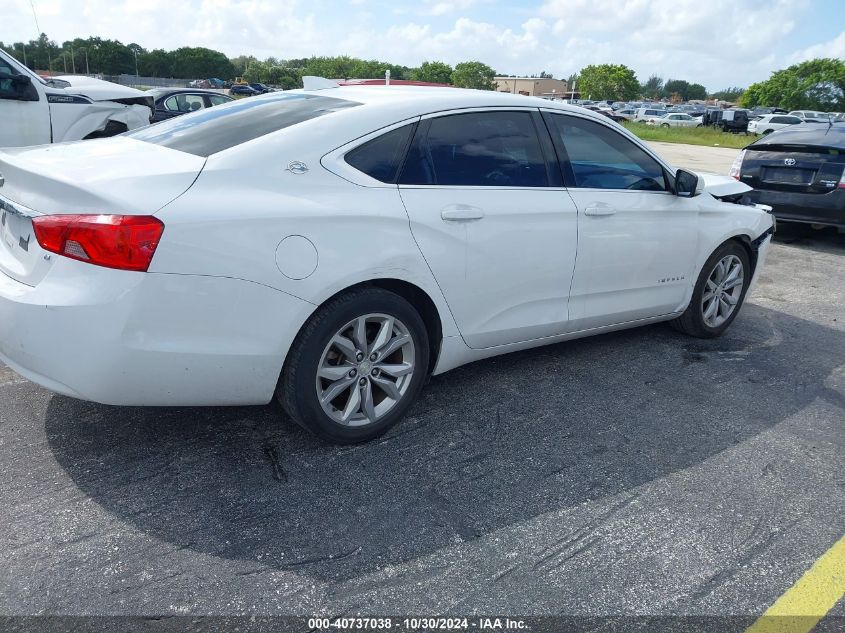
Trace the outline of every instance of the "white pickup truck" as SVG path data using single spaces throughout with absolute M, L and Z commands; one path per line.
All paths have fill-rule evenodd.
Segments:
M 154 101 L 153 97 L 133 88 L 83 76 L 54 77 L 46 81 L 0 49 L 0 148 L 25 146 L 109 136 L 147 125 L 153 113 Z

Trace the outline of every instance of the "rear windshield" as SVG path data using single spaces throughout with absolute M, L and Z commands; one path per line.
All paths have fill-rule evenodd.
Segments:
M 250 97 L 228 104 L 198 111 L 126 133 L 128 137 L 205 157 L 290 126 L 334 112 L 362 104 L 329 96 L 301 94 L 275 94 L 265 97 Z

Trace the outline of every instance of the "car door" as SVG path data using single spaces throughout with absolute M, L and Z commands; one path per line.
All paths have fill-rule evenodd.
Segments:
M 40 85 L 35 84 L 37 79 L 27 76 L 0 55 L 0 147 L 15 147 L 50 143 L 52 139 L 51 132 L 50 112 L 46 95 Z
M 672 313 L 683 309 L 694 281 L 699 203 L 693 198 L 680 198 L 671 191 L 672 178 L 657 160 L 631 139 L 601 122 L 574 114 L 546 111 L 544 116 L 548 122 L 564 170 L 564 180 L 579 212 L 578 258 L 573 277 L 569 303 L 571 326 L 579 330 L 618 324 Z
M 417 129 L 398 183 L 415 239 L 444 294 L 465 342 L 474 349 L 530 340 L 562 333 L 568 330 L 568 299 L 577 246 L 577 211 L 562 182 L 550 138 L 537 109 L 471 110 L 425 116 Z

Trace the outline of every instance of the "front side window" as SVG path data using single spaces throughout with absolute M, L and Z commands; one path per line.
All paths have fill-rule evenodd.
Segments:
M 400 184 L 461 186 L 526 187 L 549 187 L 545 160 L 531 114 L 527 112 L 502 111 L 458 114 L 431 119 L 426 133 L 418 134 L 410 151 L 400 180 Z
M 327 96 L 304 94 L 272 94 L 267 96 L 230 102 L 226 105 L 202 110 L 129 132 L 124 136 L 205 157 L 288 127 L 347 108 L 362 105 L 357 102 Z
M 559 114 L 550 114 L 549 118 L 553 124 L 554 131 L 565 151 L 571 171 L 569 177 L 574 187 L 587 188 L 649 191 L 664 191 L 668 189 L 663 168 L 657 161 L 623 135 L 600 123 L 577 117 Z
M 210 95 L 209 98 L 212 106 L 222 105 L 229 102 L 233 100 L 221 95 Z

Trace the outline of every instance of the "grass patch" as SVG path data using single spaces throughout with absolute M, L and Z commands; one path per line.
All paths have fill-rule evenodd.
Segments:
M 674 127 L 668 128 L 631 122 L 623 124 L 626 128 L 642 140 L 675 143 L 742 149 L 759 137 L 753 134 L 748 135 L 727 133 L 711 127 L 683 128 Z

